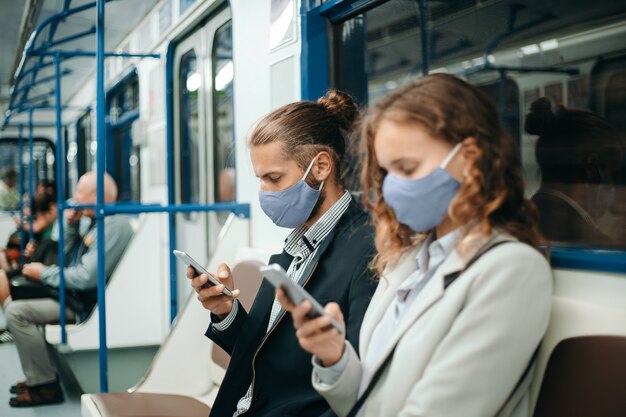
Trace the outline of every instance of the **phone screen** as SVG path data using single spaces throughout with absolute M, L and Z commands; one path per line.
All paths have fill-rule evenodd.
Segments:
M 193 268 L 199 274 L 205 273 L 209 279 L 207 284 L 215 286 L 221 284 L 214 276 L 198 263 L 198 262 L 185 252 L 177 250 L 172 251 L 176 257 L 182 261 L 187 265 Z M 224 287 L 223 294 L 230 297 L 232 294 L 230 290 Z

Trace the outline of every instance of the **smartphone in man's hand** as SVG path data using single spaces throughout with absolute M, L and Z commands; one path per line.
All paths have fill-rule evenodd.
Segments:
M 192 267 L 198 274 L 205 273 L 208 277 L 207 284 L 213 286 L 220 285 L 221 283 L 214 275 L 210 273 L 203 267 L 194 259 L 184 251 L 174 250 L 173 252 L 176 257 L 187 265 Z M 228 289 L 225 286 L 222 292 L 225 296 L 232 297 L 232 292 Z

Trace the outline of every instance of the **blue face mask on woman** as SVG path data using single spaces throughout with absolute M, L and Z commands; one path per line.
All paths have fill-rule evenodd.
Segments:
M 453 178 L 445 168 L 460 148 L 461 144 L 457 144 L 443 161 L 440 166 L 424 177 L 412 180 L 405 179 L 389 173 L 383 181 L 382 192 L 385 202 L 393 209 L 399 222 L 408 226 L 415 232 L 423 232 L 431 230 L 442 222 L 448 210 L 449 205 L 458 191 L 460 184 L 457 180 Z
M 267 216 L 279 227 L 294 228 L 301 225 L 307 221 L 311 214 L 319 198 L 324 181 L 317 190 L 310 187 L 305 181 L 315 161 L 315 157 L 311 162 L 302 178 L 292 186 L 282 191 L 274 192 L 259 190 L 259 199 L 261 207 Z

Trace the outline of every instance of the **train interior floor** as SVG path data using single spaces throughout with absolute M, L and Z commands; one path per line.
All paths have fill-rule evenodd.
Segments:
M 16 347 L 14 343 L 0 344 L 0 417 L 80 417 L 80 397 L 83 392 L 99 392 L 99 384 L 98 351 L 84 351 L 59 354 L 53 349 L 54 362 L 60 377 L 65 396 L 65 403 L 53 405 L 22 408 L 13 408 L 9 406 L 9 399 L 13 396 L 9 392 L 9 387 L 16 382 L 25 379 L 20 364 Z M 109 361 L 109 385 L 110 391 L 124 391 L 136 384 L 146 372 L 159 346 L 118 349 L 110 349 L 108 357 Z M 5 318 L 0 308 L 0 328 L 5 328 Z

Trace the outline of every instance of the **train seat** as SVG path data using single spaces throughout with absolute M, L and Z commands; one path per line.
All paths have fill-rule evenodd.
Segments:
M 531 388 L 531 404 L 535 403 L 533 417 L 580 417 L 584 416 L 609 417 L 626 415 L 626 398 L 623 394 L 623 388 L 626 384 L 626 310 L 617 306 L 580 300 L 570 294 L 554 295 L 550 323 L 542 343 Z
M 149 371 L 141 382 L 129 392 L 104 394 L 84 394 L 81 399 L 82 416 L 87 417 L 127 417 L 141 415 L 160 417 L 173 416 L 206 417 L 216 396 L 230 358 L 228 354 L 208 340 L 203 334 L 207 324 L 208 315 L 192 293 L 180 314 L 170 334 L 157 353 Z M 241 292 L 240 301 L 246 309 L 250 308 L 261 282 L 259 267 L 267 262 L 269 255 L 263 251 L 243 249 L 237 254 L 233 269 L 233 275 Z
M 626 337 L 612 336 L 583 336 L 565 339 L 559 342 L 550 356 L 539 395 L 534 417 L 610 417 L 626 415 L 626 397 L 623 391 L 626 386 Z
M 167 266 L 154 242 L 158 242 L 159 230 L 163 228 L 163 216 L 143 214 L 130 221 L 134 234 L 123 255 L 108 281 L 106 288 L 108 335 L 108 346 L 114 348 L 121 347 L 159 345 L 165 336 L 164 309 L 161 302 L 164 289 L 167 284 L 164 277 Z M 99 339 L 99 314 L 97 306 L 82 323 L 66 325 L 67 343 L 63 348 L 73 351 L 98 349 Z M 53 345 L 59 345 L 61 341 L 61 329 L 58 324 L 45 325 L 46 340 Z M 146 254 L 152 254 L 147 259 Z M 134 320 L 127 320 L 130 316 Z

